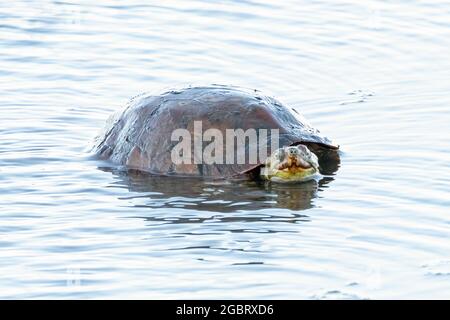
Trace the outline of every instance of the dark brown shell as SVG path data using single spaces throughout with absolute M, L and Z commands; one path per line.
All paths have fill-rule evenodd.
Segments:
M 179 90 L 168 91 L 160 95 L 142 95 L 132 99 L 124 111 L 111 117 L 103 133 L 97 138 L 93 150 L 100 158 L 110 160 L 114 163 L 155 174 L 215 177 L 232 177 L 246 172 L 258 166 L 254 164 L 226 164 L 185 164 L 175 165 L 171 159 L 171 150 L 178 142 L 171 141 L 172 131 L 183 127 L 193 133 L 193 121 L 202 121 L 203 131 L 209 128 L 215 128 L 221 130 L 225 138 L 225 129 L 279 129 L 281 146 L 303 143 L 310 145 L 333 149 L 339 148 L 327 138 L 320 135 L 319 131 L 313 128 L 294 110 L 292 111 L 273 98 L 262 95 L 259 91 L 228 86 L 212 85 L 203 87 L 191 87 Z

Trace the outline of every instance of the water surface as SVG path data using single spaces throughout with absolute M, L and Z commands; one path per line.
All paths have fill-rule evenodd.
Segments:
M 450 4 L 445 1 L 336 2 L 314 1 L 222 1 L 215 4 L 198 1 L 126 1 L 18 1 L 0 3 L 0 298 L 446 298 L 450 298 L 450 146 Z M 154 178 L 129 174 L 86 156 L 85 150 L 110 114 L 125 105 L 129 98 L 142 92 L 191 83 L 224 83 L 256 88 L 295 108 L 326 135 L 338 142 L 342 147 L 341 166 L 334 176 L 297 186 L 265 186 L 250 182 L 234 183 Z

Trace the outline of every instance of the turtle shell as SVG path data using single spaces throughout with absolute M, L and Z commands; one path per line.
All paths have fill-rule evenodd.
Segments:
M 305 119 L 294 109 L 289 109 L 274 98 L 263 95 L 260 91 L 220 85 L 199 87 L 190 87 L 178 90 L 171 90 L 158 95 L 143 94 L 132 99 L 124 110 L 111 116 L 104 130 L 96 139 L 93 150 L 99 157 L 130 168 L 160 175 L 202 176 L 209 177 L 231 177 L 248 172 L 264 162 L 264 157 L 258 158 L 257 163 L 249 161 L 248 155 L 252 142 L 245 143 L 244 150 L 234 150 L 236 154 L 244 151 L 246 155 L 245 163 L 235 164 L 217 163 L 208 164 L 191 162 L 177 164 L 172 161 L 172 150 L 180 141 L 173 141 L 172 133 L 178 129 L 185 129 L 194 137 L 194 121 L 201 121 L 202 133 L 211 128 L 218 129 L 225 139 L 227 129 L 241 130 L 255 129 L 258 137 L 258 142 L 267 144 L 268 156 L 272 152 L 270 148 L 273 137 L 269 135 L 260 137 L 261 129 L 278 129 L 279 147 L 301 143 L 331 149 L 339 148 L 307 123 Z M 243 148 L 242 144 L 234 143 L 234 148 Z M 203 142 L 203 147 L 211 142 Z

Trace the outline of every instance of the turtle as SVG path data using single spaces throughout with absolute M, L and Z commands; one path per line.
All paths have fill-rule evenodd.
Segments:
M 145 93 L 131 99 L 123 109 L 110 116 L 104 129 L 95 139 L 91 150 L 97 158 L 110 161 L 131 170 L 142 171 L 153 175 L 223 179 L 239 178 L 265 180 L 275 182 L 298 182 L 310 180 L 327 171 L 335 171 L 339 163 L 339 146 L 308 123 L 296 109 L 285 106 L 280 101 L 257 90 L 235 86 L 214 84 L 205 86 L 191 86 L 168 90 L 158 94 Z

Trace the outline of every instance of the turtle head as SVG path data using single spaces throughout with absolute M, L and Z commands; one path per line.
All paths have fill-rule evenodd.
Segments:
M 268 157 L 265 164 L 261 169 L 260 175 L 267 180 L 278 182 L 297 182 L 311 180 L 319 171 L 318 157 L 309 150 L 306 146 L 299 144 L 299 145 L 286 147 L 275 150 L 269 158 Z

